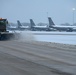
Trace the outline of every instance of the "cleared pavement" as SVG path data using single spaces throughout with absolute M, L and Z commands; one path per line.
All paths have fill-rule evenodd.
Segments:
M 76 46 L 74 45 L 66 45 L 62 44 L 48 43 L 42 42 L 28 41 L 24 42 L 20 41 L 0 41 L 0 75 L 76 75 Z

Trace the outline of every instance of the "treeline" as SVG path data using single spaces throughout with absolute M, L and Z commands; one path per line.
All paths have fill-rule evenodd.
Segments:
M 59 25 L 66 26 L 76 26 L 76 23 L 72 24 L 68 23 L 63 23 L 65 24 L 61 24 Z M 47 25 L 48 25 L 48 23 L 37 23 L 39 24 L 35 24 L 40 26 Z M 30 23 L 20 23 L 25 26 L 30 26 Z M 17 25 L 17 23 L 10 23 L 10 25 Z

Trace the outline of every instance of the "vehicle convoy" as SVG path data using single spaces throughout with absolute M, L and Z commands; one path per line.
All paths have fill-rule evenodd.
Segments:
M 0 40 L 4 40 L 9 39 L 14 35 L 13 33 L 9 33 L 9 31 L 7 31 L 7 27 L 8 23 L 7 19 L 4 19 L 0 18 Z

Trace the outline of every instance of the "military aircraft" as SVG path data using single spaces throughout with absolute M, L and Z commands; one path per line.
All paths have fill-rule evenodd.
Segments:
M 54 29 L 52 28 L 50 28 L 49 25 L 42 25 L 38 26 L 40 25 L 35 25 L 34 21 L 31 19 L 30 20 L 30 30 L 35 31 L 50 31 Z
M 52 17 L 48 17 L 49 23 L 49 27 L 52 28 L 53 28 L 59 31 L 65 31 L 70 32 L 74 31 L 74 30 L 76 27 L 76 26 L 65 26 L 55 25 L 52 19 L 50 18 Z
M 26 25 L 21 24 L 19 20 L 17 20 L 18 28 L 20 30 L 27 30 L 25 29 L 29 30 L 29 25 L 26 26 Z

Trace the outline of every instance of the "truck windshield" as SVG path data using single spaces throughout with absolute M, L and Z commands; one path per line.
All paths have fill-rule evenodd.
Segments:
M 5 25 L 6 23 L 6 21 L 4 20 L 0 20 L 0 25 Z

